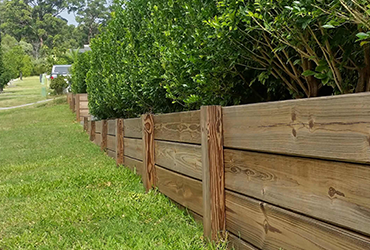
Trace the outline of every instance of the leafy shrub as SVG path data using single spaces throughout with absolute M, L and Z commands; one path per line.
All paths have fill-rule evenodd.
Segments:
M 284 85 L 295 97 L 309 97 L 322 95 L 321 90 L 330 87 L 335 94 L 358 92 L 370 89 L 370 81 L 366 80 L 370 78 L 370 53 L 368 44 L 356 43 L 358 32 L 369 27 L 369 22 L 363 21 L 370 18 L 365 13 L 370 13 L 368 1 L 362 0 L 348 0 L 338 1 L 326 0 L 320 1 L 314 0 L 292 1 L 288 0 L 276 1 L 267 0 L 251 1 L 232 1 L 226 0 L 219 3 L 218 7 L 221 14 L 208 21 L 215 29 L 217 36 L 228 38 L 243 56 L 243 60 L 238 62 L 249 67 L 254 67 L 260 69 L 260 78 L 273 77 L 281 80 Z M 359 14 L 362 10 L 364 14 Z
M 73 93 L 86 93 L 86 87 L 87 89 L 86 82 L 87 74 L 90 68 L 90 52 L 87 52 L 83 53 L 79 53 L 75 62 L 73 63 L 71 72 L 72 74 L 72 84 L 71 88 Z
M 230 46 L 229 41 L 217 38 L 213 28 L 204 22 L 218 14 L 215 0 L 197 1 L 182 0 L 176 1 L 153 0 L 155 1 L 136 0 L 138 1 L 120 1 L 115 4 L 112 19 L 102 34 L 92 41 L 91 67 L 87 79 L 87 90 L 89 94 L 90 111 L 96 116 L 101 118 L 120 117 L 132 117 L 147 112 L 167 112 L 183 110 L 196 109 L 205 104 L 215 104 L 228 105 L 282 98 L 286 97 L 284 89 L 274 81 L 268 83 L 254 82 L 252 87 L 251 83 L 255 76 L 254 70 L 242 68 L 234 62 L 240 57 L 240 53 Z
M 54 90 L 54 92 L 56 95 L 60 95 L 64 93 L 62 92 L 68 87 L 68 83 L 67 82 L 63 76 L 59 76 L 51 80 L 50 89 Z

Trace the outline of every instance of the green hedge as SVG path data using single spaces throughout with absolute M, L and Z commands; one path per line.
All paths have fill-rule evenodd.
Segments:
M 144 0 L 126 1 L 121 0 L 114 3 L 111 21 L 105 29 L 97 38 L 92 40 L 91 64 L 87 79 L 87 88 L 91 113 L 100 118 L 134 117 L 146 112 L 158 113 L 197 109 L 202 105 L 231 105 L 255 102 L 356 92 L 370 90 L 370 59 L 370 33 L 365 31 L 370 29 L 369 7 L 366 0 L 353 1 L 309 0 L 296 1 L 286 0 L 279 1 L 263 0 L 238 1 L 232 0 L 219 1 L 209 0 L 158 0 L 148 1 Z
M 155 1 L 137 0 L 135 1 L 121 1 L 115 5 L 111 20 L 105 31 L 92 41 L 91 67 L 88 74 L 87 89 L 89 96 L 91 113 L 100 118 L 125 117 L 133 117 L 146 112 L 160 113 L 194 109 L 206 104 L 228 105 L 282 98 L 286 96 L 286 91 L 274 82 L 264 85 L 258 81 L 251 86 L 251 82 L 256 75 L 253 69 L 246 69 L 235 63 L 241 55 L 232 47 L 227 39 L 218 39 L 215 35 L 215 29 L 204 22 L 217 15 L 218 11 L 216 2 L 212 0 L 200 1 L 191 1 L 187 0 L 173 1 L 153 0 Z M 271 84 L 276 86 L 271 88 Z
M 72 79 L 72 83 L 71 88 L 73 93 L 86 93 L 87 89 L 86 81 L 87 79 L 87 74 L 90 68 L 90 52 L 87 52 L 83 53 L 79 53 L 75 62 L 73 63 L 71 71 Z

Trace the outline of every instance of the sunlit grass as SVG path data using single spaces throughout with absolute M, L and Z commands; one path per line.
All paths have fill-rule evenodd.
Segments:
M 39 79 L 40 79 L 37 75 L 36 77 L 32 77 L 24 78 L 23 81 L 16 81 L 10 86 L 5 87 L 3 93 L 0 93 L 0 107 L 8 107 L 31 103 L 46 99 L 46 98 L 42 96 L 42 91 L 41 93 L 42 86 Z
M 114 161 L 101 152 L 97 146 L 90 142 L 86 133 L 82 132 L 82 127 L 74 121 L 75 117 L 62 99 L 55 102 L 24 108 L 0 112 L 0 249 L 213 249 L 217 247 L 205 243 L 202 236 L 202 226 L 194 221 L 185 211 L 180 210 L 165 197 L 155 191 L 146 194 L 139 177 L 124 167 L 117 168 Z

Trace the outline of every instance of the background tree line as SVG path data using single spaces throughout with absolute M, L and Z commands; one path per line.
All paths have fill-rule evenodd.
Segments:
M 272 0 L 155 0 L 151 1 L 141 0 L 130 1 L 118 0 L 113 6 L 112 17 L 104 31 L 92 40 L 92 52 L 89 59 L 90 68 L 87 74 L 87 91 L 89 95 L 91 113 L 100 118 L 132 117 L 148 112 L 170 112 L 184 110 L 197 109 L 202 105 L 231 105 L 294 98 L 300 98 L 359 92 L 370 90 L 370 7 L 368 0 L 303 0 L 299 1 L 285 0 L 278 1 Z M 74 84 L 86 84 L 80 80 Z
M 1 75 L 0 86 L 4 86 L 8 80 L 19 77 L 21 73 L 24 76 L 36 75 L 51 71 L 52 65 L 59 64 L 72 64 L 78 55 L 77 49 L 85 44 L 89 44 L 91 39 L 99 32 L 99 27 L 109 19 L 109 8 L 106 0 L 95 0 L 91 1 L 75 0 L 46 0 L 5 0 L 0 2 L 0 27 L 1 39 L 1 51 L 2 59 L 0 65 L 0 71 Z M 78 23 L 77 27 L 68 24 L 66 20 L 59 15 L 64 11 L 74 12 Z

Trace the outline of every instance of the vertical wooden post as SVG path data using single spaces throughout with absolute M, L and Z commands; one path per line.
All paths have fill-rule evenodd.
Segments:
M 71 107 L 73 114 L 75 111 L 75 94 L 72 94 Z
M 117 166 L 125 164 L 124 163 L 124 119 L 117 119 L 116 122 L 116 162 Z
M 143 137 L 142 135 L 143 147 L 144 166 L 143 177 L 143 182 L 146 189 L 148 191 L 153 187 L 155 186 L 155 174 L 154 139 L 154 122 L 153 115 L 151 114 L 146 114 L 142 115 L 142 131 Z
M 94 141 L 95 139 L 95 126 L 96 128 L 95 123 L 95 121 L 91 121 L 90 132 L 90 141 Z
M 80 95 L 78 94 L 76 94 L 76 106 L 75 104 L 76 108 L 76 119 L 79 124 L 80 120 Z
M 203 188 L 203 216 L 204 236 L 213 240 L 218 240 L 224 237 L 225 227 L 226 229 L 225 208 L 225 177 L 223 143 L 222 106 L 203 106 L 201 109 L 201 130 L 202 152 L 202 162 L 203 176 L 202 180 Z
M 84 117 L 84 122 L 83 127 L 84 131 L 87 131 L 88 129 L 88 117 Z
M 102 139 L 101 144 L 101 150 L 104 151 L 106 150 L 107 146 L 107 142 L 108 128 L 108 124 L 107 120 L 102 120 L 102 130 L 101 135 Z

